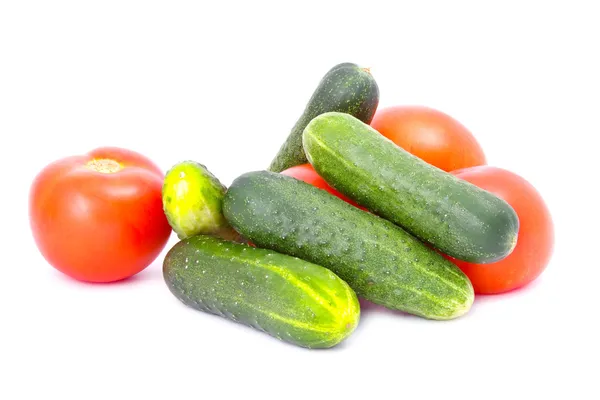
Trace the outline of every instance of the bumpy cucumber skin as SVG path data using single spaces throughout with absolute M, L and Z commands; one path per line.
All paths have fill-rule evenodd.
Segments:
M 183 161 L 173 166 L 166 174 L 163 185 L 162 192 L 163 209 L 169 223 L 180 240 L 198 234 L 209 234 L 232 240 L 241 241 L 241 237 L 228 223 L 222 213 L 222 203 L 226 188 L 204 165 L 193 161 Z
M 352 63 L 343 63 L 335 66 L 327 72 L 312 95 L 302 115 L 296 123 L 288 137 L 281 147 L 268 169 L 274 172 L 279 172 L 294 166 L 307 163 L 307 159 L 302 146 L 302 133 L 307 124 L 315 117 L 325 112 L 336 111 L 348 113 L 369 124 L 374 117 L 379 101 L 379 89 L 375 80 L 369 71 Z
M 297 258 L 264 249 L 260 249 L 210 236 L 198 235 L 179 242 L 167 253 L 163 265 L 163 276 L 171 293 L 188 306 L 198 310 L 218 315 L 265 332 L 283 341 L 307 348 L 331 348 L 343 341 L 355 330 L 360 318 L 360 307 L 356 294 L 347 284 L 328 269 Z
M 456 177 L 425 162 L 401 148 L 366 124 L 344 113 L 325 113 L 312 120 L 303 133 L 303 143 L 310 162 L 316 170 L 332 187 L 374 213 L 402 227 L 412 234 L 452 257 L 474 263 L 490 263 L 503 259 L 512 252 L 516 244 L 519 227 L 518 215 L 509 204 L 491 193 Z
M 470 281 L 459 268 L 396 225 L 373 214 L 360 210 L 323 190 L 291 177 L 267 171 L 254 171 L 242 175 L 234 180 L 225 196 L 223 212 L 234 228 L 258 246 L 294 256 L 328 268 L 350 285 L 359 296 L 385 307 L 436 320 L 446 320 L 459 317 L 469 311 L 474 299 L 474 291 Z

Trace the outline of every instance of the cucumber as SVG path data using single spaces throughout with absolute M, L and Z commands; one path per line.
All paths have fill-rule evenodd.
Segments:
M 175 164 L 166 174 L 162 190 L 163 209 L 170 225 L 180 240 L 198 234 L 209 234 L 232 240 L 241 241 L 241 237 L 228 223 L 222 213 L 222 201 L 227 188 L 203 165 L 193 161 L 186 161 Z
M 394 224 L 373 214 L 359 209 L 323 190 L 289 176 L 267 171 L 254 171 L 242 175 L 235 179 L 227 191 L 223 205 L 224 215 L 235 229 L 258 246 L 294 256 L 330 269 L 352 287 L 357 295 L 385 307 L 436 320 L 446 320 L 461 316 L 469 310 L 474 300 L 473 288 L 469 280 L 458 267 Z
M 186 305 L 194 309 L 218 315 L 241 324 L 255 328 L 283 341 L 307 348 L 330 348 L 345 340 L 355 330 L 360 318 L 360 308 L 356 294 L 347 284 L 328 269 L 294 257 L 206 235 L 198 235 L 180 241 L 169 250 L 163 264 L 163 275 L 170 292 Z
M 334 188 L 370 211 L 402 227 L 410 233 L 450 256 L 465 261 L 484 264 L 501 260 L 510 254 L 516 245 L 519 226 L 518 216 L 509 204 L 495 195 L 429 164 L 398 146 L 365 123 L 347 114 L 334 112 L 320 115 L 310 122 L 303 133 L 303 144 L 310 162 L 318 173 Z
M 269 170 L 279 172 L 294 166 L 307 163 L 307 159 L 304 153 L 302 145 L 302 133 L 307 124 L 315 117 L 325 112 L 332 111 L 346 112 L 367 123 L 371 122 L 379 102 L 379 88 L 369 70 L 352 63 L 341 63 L 330 69 L 324 76 L 308 102 L 303 113 L 296 123 L 291 132 L 270 165 Z

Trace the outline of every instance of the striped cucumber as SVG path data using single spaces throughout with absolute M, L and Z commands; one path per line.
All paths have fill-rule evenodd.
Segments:
M 518 216 L 509 204 L 495 195 L 429 164 L 404 150 L 363 122 L 347 114 L 333 112 L 320 115 L 310 122 L 303 133 L 303 144 L 310 162 L 318 173 L 335 189 L 374 213 L 402 227 L 412 234 L 452 257 L 474 263 L 490 263 L 503 259 L 512 252 L 516 244 L 519 226 Z
M 178 242 L 166 255 L 163 265 L 164 280 L 172 294 L 189 307 L 223 317 L 265 332 L 283 341 L 307 348 L 330 348 L 345 340 L 355 329 L 360 319 L 360 307 L 355 293 L 347 284 L 328 269 L 294 257 L 225 240 L 211 236 L 197 235 Z
M 270 165 L 269 170 L 279 172 L 294 166 L 307 163 L 307 159 L 304 153 L 302 145 L 302 133 L 307 124 L 315 117 L 325 112 L 336 111 L 348 113 L 366 122 L 370 123 L 376 111 L 379 101 L 379 88 L 369 70 L 352 63 L 341 63 L 330 69 L 322 78 L 307 104 L 303 113 L 296 123 L 291 132 Z
M 394 224 L 375 215 L 359 209 L 323 190 L 291 177 L 267 171 L 256 171 L 244 174 L 235 179 L 227 191 L 223 204 L 224 215 L 235 229 L 258 246 L 294 256 L 328 268 L 350 285 L 359 296 L 391 309 L 400 310 L 430 319 L 445 320 L 461 316 L 469 310 L 474 300 L 473 286 L 458 267 Z

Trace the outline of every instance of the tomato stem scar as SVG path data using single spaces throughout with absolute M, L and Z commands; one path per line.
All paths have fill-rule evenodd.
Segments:
M 85 164 L 87 168 L 97 172 L 109 174 L 107 173 L 114 173 L 119 171 L 123 169 L 123 165 L 116 161 L 111 159 L 92 159 Z

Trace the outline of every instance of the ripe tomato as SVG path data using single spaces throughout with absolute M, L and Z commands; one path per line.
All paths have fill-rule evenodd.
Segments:
M 489 166 L 480 166 L 453 171 L 451 173 L 485 190 L 492 192 L 506 201 L 514 208 L 519 218 L 520 224 L 517 243 L 512 253 L 504 259 L 494 263 L 482 265 L 451 259 L 470 279 L 477 294 L 495 294 L 510 291 L 521 287 L 533 281 L 545 270 L 552 256 L 554 243 L 554 227 L 550 212 L 542 197 L 530 183 L 518 175 L 503 169 Z
M 314 169 L 311 164 L 304 164 L 289 168 L 281 172 L 281 174 L 296 178 L 326 191 L 359 208 L 363 209 L 354 202 L 331 187 Z
M 171 229 L 162 210 L 161 192 L 164 175 L 154 163 L 143 155 L 124 149 L 106 147 L 94 150 L 88 154 L 69 157 L 54 162 L 45 167 L 35 178 L 31 187 L 29 203 L 30 224 L 36 244 L 44 258 L 56 269 L 78 280 L 92 282 L 107 282 L 120 280 L 138 273 L 152 263 L 166 245 L 171 233 Z
M 443 170 L 448 171 L 486 164 L 486 158 L 481 147 L 469 130 L 459 122 L 450 116 L 442 112 L 431 108 L 420 106 L 393 106 L 378 110 L 371 123 L 372 127 L 399 146 L 427 162 Z

